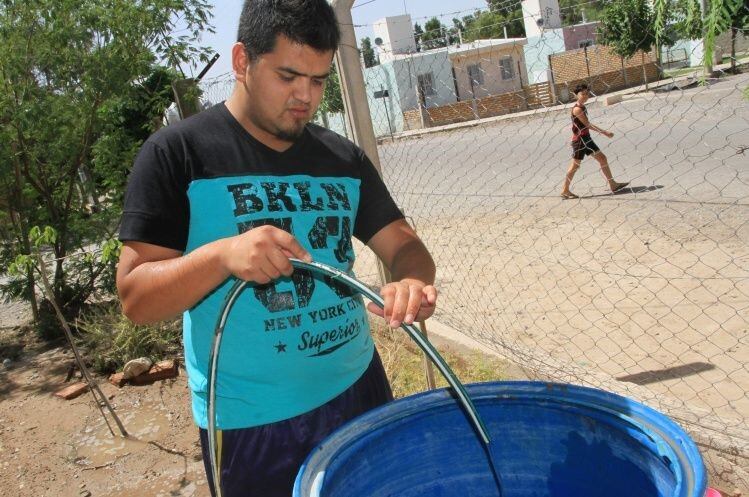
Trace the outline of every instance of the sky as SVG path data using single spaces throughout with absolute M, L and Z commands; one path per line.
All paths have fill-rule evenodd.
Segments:
M 352 12 L 357 40 L 367 36 L 374 40 L 372 25 L 376 20 L 389 16 L 410 14 L 413 22 L 417 22 L 423 26 L 427 19 L 436 16 L 445 24 L 452 25 L 452 18 L 465 16 L 477 9 L 486 9 L 486 0 L 356 0 Z M 201 45 L 209 47 L 220 54 L 219 59 L 204 77 L 208 79 L 217 77 L 231 71 L 230 50 L 236 39 L 236 33 L 243 0 L 212 0 L 214 18 L 212 23 L 216 30 L 215 34 L 205 33 L 201 41 Z M 200 69 L 193 71 L 196 76 Z

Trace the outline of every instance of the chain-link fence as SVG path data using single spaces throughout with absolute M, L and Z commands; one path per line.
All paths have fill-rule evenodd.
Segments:
M 657 408 L 683 425 L 701 446 L 715 487 L 748 491 L 749 480 L 749 116 L 749 36 L 737 28 L 717 38 L 714 74 L 703 77 L 701 42 L 674 39 L 671 46 L 623 57 L 601 43 L 597 21 L 554 28 L 554 20 L 538 24 L 534 15 L 526 15 L 526 37 L 445 41 L 446 46 L 417 51 L 412 32 L 398 40 L 399 28 L 385 22 L 375 26 L 379 63 L 363 70 L 384 178 L 395 198 L 429 248 L 438 266 L 439 307 L 434 319 L 481 342 L 521 366 L 529 377 L 588 385 L 628 395 Z M 586 156 L 570 187 L 580 198 L 564 199 L 559 195 L 572 158 L 571 111 L 575 85 L 586 82 L 596 95 L 587 104 L 589 121 L 615 135 L 592 134 L 607 159 L 615 181 L 629 181 L 629 186 L 613 194 L 595 157 Z M 358 276 L 376 285 L 377 273 L 372 254 L 362 249 L 356 267 Z
M 555 23 L 554 12 L 530 12 L 524 2 L 525 37 L 471 38 L 460 33 L 445 34 L 443 46 L 429 49 L 409 30 L 383 22 L 376 26 L 378 63 L 364 70 L 366 89 L 384 177 L 394 197 L 429 248 L 438 266 L 439 307 L 434 319 L 478 341 L 520 366 L 528 377 L 588 385 L 630 396 L 657 408 L 683 425 L 700 445 L 714 485 L 729 490 L 749 491 L 749 100 L 749 33 L 734 28 L 716 38 L 714 74 L 704 76 L 702 42 L 674 39 L 670 45 L 623 57 L 601 42 L 599 22 Z M 595 95 L 587 104 L 590 122 L 615 134 L 611 139 L 593 132 L 616 180 L 631 182 L 626 188 L 612 194 L 597 159 L 587 156 L 573 179 L 571 190 L 581 198 L 564 199 L 559 195 L 572 158 L 571 110 L 577 84 L 587 83 Z M 205 102 L 217 103 L 231 95 L 234 78 L 229 74 L 201 82 Z M 359 278 L 378 285 L 378 273 L 372 254 L 360 246 L 356 270 Z M 342 114 L 317 120 L 343 135 L 348 134 Z

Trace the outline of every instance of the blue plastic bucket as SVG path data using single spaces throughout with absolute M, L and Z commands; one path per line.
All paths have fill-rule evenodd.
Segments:
M 667 417 L 633 400 L 599 390 L 569 385 L 538 382 L 496 382 L 470 385 L 466 387 L 492 437 L 492 452 L 501 478 L 504 497 L 704 497 L 707 486 L 704 464 L 694 443 L 682 429 Z M 370 412 L 346 424 L 321 443 L 310 455 L 297 476 L 293 497 L 485 497 L 498 495 L 484 448 L 463 411 L 449 391 L 441 389 L 401 399 Z

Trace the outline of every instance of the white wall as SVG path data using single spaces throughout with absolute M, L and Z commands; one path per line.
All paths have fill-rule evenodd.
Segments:
M 561 28 L 560 6 L 557 0 L 523 0 L 521 4 L 524 20 L 526 35 L 529 39 L 533 37 L 540 36 L 545 30 Z M 537 25 L 539 18 L 543 20 L 542 26 Z
M 397 82 L 401 99 L 401 110 L 406 110 L 418 108 L 417 92 L 416 88 L 418 75 L 431 73 L 434 85 L 435 95 L 425 95 L 426 107 L 434 107 L 456 102 L 457 100 L 452 72 L 452 65 L 445 49 L 434 53 L 420 53 L 407 57 L 400 58 L 393 62 Z
M 376 21 L 373 25 L 373 29 L 375 38 L 379 37 L 383 40 L 383 44 L 379 47 L 380 61 L 385 62 L 392 60 L 394 55 L 399 54 L 412 53 L 416 51 L 416 46 L 414 38 L 410 15 L 402 15 L 387 17 Z
M 459 92 L 459 100 L 470 100 L 474 94 L 478 98 L 514 91 L 521 90 L 521 77 L 523 85 L 527 84 L 528 79 L 522 45 L 510 45 L 502 48 L 498 47 L 480 54 L 462 55 L 451 56 L 456 75 Z M 468 72 L 468 65 L 480 64 L 483 76 L 483 83 L 474 86 L 472 95 L 471 84 Z M 500 60 L 508 57 L 512 57 L 512 64 L 514 75 L 513 79 L 503 79 L 500 67 Z

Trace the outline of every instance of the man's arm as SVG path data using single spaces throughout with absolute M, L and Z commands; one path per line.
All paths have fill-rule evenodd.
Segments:
M 581 121 L 586 128 L 599 132 L 610 138 L 614 136 L 613 133 L 596 126 L 590 122 L 587 116 L 583 110 L 576 106 L 573 110 L 573 114 Z
M 382 311 L 372 303 L 367 307 L 371 312 L 384 317 L 391 327 L 399 327 L 402 321 L 408 324 L 425 319 L 433 314 L 437 298 L 437 291 L 433 285 L 435 276 L 435 266 L 431 256 L 422 242 L 405 220 L 399 220 L 391 223 L 376 233 L 367 244 L 391 272 L 393 282 L 382 287 L 381 292 L 386 305 Z
M 311 257 L 291 234 L 274 227 L 263 226 L 233 237 L 221 239 L 205 245 L 186 255 L 175 250 L 147 243 L 129 241 L 124 243 L 120 257 L 117 273 L 117 286 L 124 314 L 137 324 L 151 323 L 173 317 L 193 306 L 230 276 L 263 284 L 284 275 L 289 276 L 294 270 L 287 258 L 294 257 L 309 261 Z

